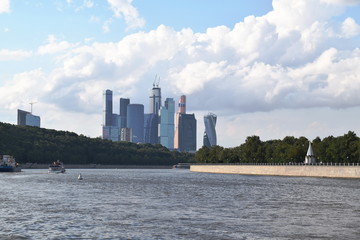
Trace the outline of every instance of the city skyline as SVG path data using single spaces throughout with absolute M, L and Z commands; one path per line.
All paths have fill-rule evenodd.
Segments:
M 204 127 L 200 119 L 209 112 L 217 113 L 217 144 L 226 147 L 234 147 L 244 142 L 247 136 L 258 135 L 262 140 L 282 139 L 286 136 L 305 137 L 311 140 L 317 137 L 340 136 L 350 130 L 360 135 L 360 99 L 357 94 L 360 87 L 360 0 L 272 0 L 210 2 L 202 0 L 191 2 L 173 1 L 169 3 L 157 0 L 151 1 L 81 1 L 69 0 L 47 1 L 42 0 L 24 1 L 0 0 L 0 36 L 2 40 L 0 51 L 0 121 L 17 124 L 16 109 L 30 110 L 29 102 L 38 102 L 33 110 L 35 115 L 41 116 L 41 126 L 45 128 L 72 131 L 92 137 L 101 136 L 103 97 L 101 93 L 104 89 L 113 89 L 114 100 L 122 97 L 148 105 L 149 92 L 156 76 L 162 77 L 160 84 L 165 97 L 176 98 L 186 94 L 189 111 L 197 116 L 197 148 L 202 146 Z M 118 101 L 114 101 L 113 109 L 119 109 Z

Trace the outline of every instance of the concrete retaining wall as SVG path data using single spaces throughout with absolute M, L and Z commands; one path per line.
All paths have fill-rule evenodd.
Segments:
M 230 174 L 257 175 L 289 176 L 314 177 L 344 178 L 360 178 L 360 166 L 320 166 L 298 165 L 300 166 L 292 165 L 228 165 L 190 165 L 190 171 L 195 172 L 217 173 Z

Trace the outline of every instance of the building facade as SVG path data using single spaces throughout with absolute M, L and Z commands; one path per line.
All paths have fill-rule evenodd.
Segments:
M 103 93 L 103 126 L 113 126 L 113 94 L 111 90 L 105 90 Z
M 150 113 L 154 114 L 159 115 L 159 111 L 161 106 L 161 88 L 157 87 L 159 86 L 155 86 L 151 89 L 149 99 L 150 97 L 149 106 L 149 113 Z
M 215 130 L 217 118 L 216 114 L 210 113 L 209 114 L 204 116 L 204 122 L 205 128 L 203 141 L 203 145 L 210 148 L 211 147 L 217 145 L 217 141 L 216 128 Z
M 144 143 L 156 144 L 159 143 L 158 136 L 158 115 L 153 113 L 148 113 L 150 114 L 144 114 Z
M 130 104 L 130 99 L 126 98 L 120 98 L 119 112 L 120 114 L 120 128 L 126 128 L 127 124 L 127 105 Z
M 103 135 L 103 139 L 105 139 L 113 141 L 119 141 L 120 139 L 120 132 L 118 127 L 114 126 L 103 126 L 103 130 L 102 135 Z
M 17 124 L 21 126 L 31 126 L 40 127 L 40 121 L 41 121 L 39 116 L 33 115 L 32 113 L 18 109 L 17 114 Z
M 174 147 L 175 149 L 179 149 L 179 122 L 180 114 L 185 114 L 186 112 L 186 96 L 184 95 L 182 95 L 179 100 L 178 103 L 178 110 L 176 114 L 175 121 L 175 125 L 174 142 Z
M 131 142 L 132 138 L 132 129 L 130 128 L 121 128 L 120 131 L 120 141 L 124 141 Z
M 131 128 L 132 130 L 132 137 L 131 142 L 138 143 L 143 143 L 144 141 L 144 105 L 140 104 L 128 104 L 127 107 L 127 128 Z
M 174 123 L 175 119 L 174 120 L 175 108 L 175 101 L 171 98 L 167 98 L 163 107 L 162 106 L 160 110 L 159 125 L 159 143 L 169 149 L 174 149 L 174 139 L 175 127 Z
M 187 152 L 195 152 L 196 150 L 196 123 L 197 125 L 196 119 L 194 114 L 191 114 L 179 113 L 178 126 L 178 145 L 177 149 L 180 151 Z

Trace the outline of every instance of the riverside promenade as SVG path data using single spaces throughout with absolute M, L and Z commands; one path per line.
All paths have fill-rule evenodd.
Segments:
M 256 164 L 232 165 L 210 164 L 196 164 L 190 166 L 190 171 L 195 172 L 213 173 L 230 174 L 255 175 L 287 176 L 306 177 L 315 177 L 338 178 L 351 178 L 360 179 L 360 164 L 333 165 L 276 165 Z

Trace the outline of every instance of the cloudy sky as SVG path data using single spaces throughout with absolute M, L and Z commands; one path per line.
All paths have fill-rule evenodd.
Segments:
M 0 121 L 16 124 L 17 109 L 30 110 L 29 102 L 36 102 L 32 113 L 41 116 L 42 128 L 72 131 L 92 137 L 101 136 L 102 112 L 102 90 L 112 89 L 114 93 L 114 112 L 118 113 L 118 97 L 129 97 L 132 103 L 142 103 L 148 112 L 148 94 L 156 75 L 160 77 L 163 98 L 172 97 L 177 101 L 181 94 L 187 95 L 187 112 L 196 114 L 198 133 L 198 147 L 201 147 L 204 128 L 203 115 L 209 112 L 217 114 L 218 145 L 229 147 L 237 146 L 245 141 L 247 136 L 258 135 L 262 140 L 281 139 L 287 136 L 304 136 L 311 140 L 316 137 L 339 136 L 350 130 L 360 134 L 360 0 L 228 0 L 222 1 L 194 0 L 52 0 L 0 0 Z

